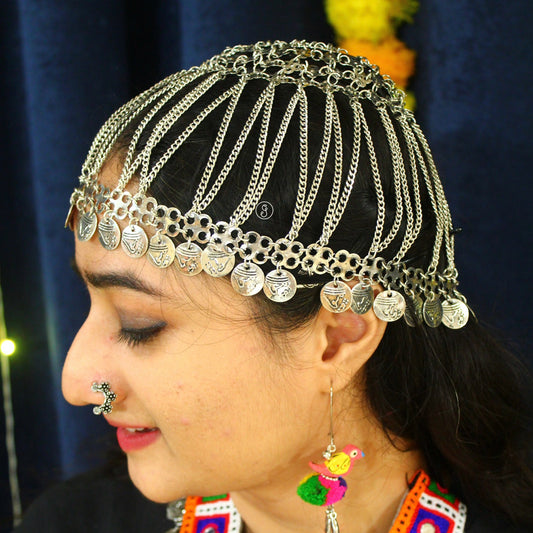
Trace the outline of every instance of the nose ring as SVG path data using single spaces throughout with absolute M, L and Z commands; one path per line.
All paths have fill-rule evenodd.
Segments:
M 91 386 L 91 390 L 94 392 L 100 392 L 104 394 L 104 402 L 99 406 L 93 407 L 93 412 L 95 415 L 104 414 L 108 414 L 112 412 L 113 407 L 112 402 L 116 400 L 117 396 L 111 389 L 109 382 L 105 382 L 99 383 L 94 381 Z

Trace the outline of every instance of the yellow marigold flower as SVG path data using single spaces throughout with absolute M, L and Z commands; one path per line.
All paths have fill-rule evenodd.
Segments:
M 411 22 L 413 15 L 418 8 L 418 0 L 325 0 L 325 9 L 329 22 L 334 28 L 339 39 L 353 38 L 377 42 L 394 34 L 397 25 L 402 22 Z
M 409 77 L 414 73 L 415 63 L 415 52 L 406 47 L 406 45 L 395 37 L 389 37 L 379 44 L 363 40 L 355 39 L 345 39 L 339 43 L 341 48 L 345 48 L 350 55 L 357 56 L 364 56 L 373 64 L 378 65 L 381 73 L 389 75 L 399 88 L 405 88 Z
M 328 20 L 333 27 L 339 40 L 348 38 L 366 40 L 373 42 L 377 42 L 394 33 L 394 29 L 391 19 L 391 5 L 389 0 L 325 0 L 325 9 Z

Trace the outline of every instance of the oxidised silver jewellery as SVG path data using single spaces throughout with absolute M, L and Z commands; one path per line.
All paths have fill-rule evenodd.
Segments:
M 74 209 L 78 214 L 75 231 L 79 241 L 87 241 L 96 235 L 105 250 L 120 248 L 131 258 L 145 257 L 157 268 L 175 267 L 187 277 L 204 272 L 216 278 L 230 274 L 234 290 L 245 297 L 262 292 L 273 302 L 289 301 L 299 286 L 294 275 L 330 277 L 321 281 L 321 304 L 329 311 L 339 313 L 349 310 L 362 315 L 372 308 L 379 319 L 390 322 L 403 318 L 409 326 L 425 323 L 429 327 L 461 328 L 468 322 L 469 312 L 465 297 L 457 290 L 458 274 L 454 260 L 454 236 L 450 210 L 427 142 L 413 115 L 403 105 L 404 95 L 365 58 L 348 56 L 344 51 L 323 43 L 275 41 L 232 47 L 199 66 L 169 76 L 116 111 L 98 132 L 82 169 L 79 187 L 72 193 L 66 226 L 71 226 Z M 221 115 L 219 130 L 190 206 L 164 206 L 149 194 L 151 186 L 167 163 L 201 123 L 216 109 Z M 298 186 L 290 230 L 286 235 L 264 235 L 241 227 L 261 205 L 275 163 L 282 152 L 290 122 L 298 123 L 299 169 Z M 369 250 L 333 250 L 328 245 L 356 186 L 362 152 L 367 152 L 372 185 L 370 194 L 376 198 L 376 221 Z M 255 165 L 250 171 L 248 188 L 227 220 L 212 220 L 205 211 L 223 187 L 244 145 L 255 153 Z M 328 157 L 334 162 L 329 205 L 319 216 L 323 219 L 322 232 L 316 242 L 301 242 L 298 235 L 315 205 Z M 130 124 L 136 124 L 116 187 L 111 191 L 97 179 L 119 136 Z M 435 232 L 428 266 L 410 262 L 408 254 L 421 234 L 430 211 L 435 221 Z M 315 163 L 309 155 L 310 121 L 315 110 L 308 102 L 309 95 L 322 92 L 321 115 L 323 119 L 321 150 Z M 234 116 L 247 83 L 260 81 L 263 87 L 243 126 Z M 280 124 L 271 125 L 273 103 L 282 90 L 290 93 Z M 374 142 L 378 129 L 386 139 L 388 155 L 384 159 Z M 392 173 L 392 201 L 387 197 L 383 158 Z M 227 130 L 237 123 L 240 131 L 239 138 L 228 140 Z M 365 105 L 373 105 L 375 127 L 368 122 Z M 201 112 L 188 113 L 193 103 L 204 102 Z M 385 290 L 374 299 L 372 284 L 380 284 Z M 139 188 L 132 194 L 126 188 L 135 177 Z M 182 124 L 183 132 L 173 139 L 174 126 Z M 394 213 L 390 224 L 386 224 L 386 212 Z M 352 289 L 346 281 L 359 281 Z M 158 148 L 169 145 L 161 155 Z M 342 99 L 345 110 L 338 106 Z
M 113 407 L 112 402 L 116 400 L 117 396 L 111 389 L 109 382 L 93 382 L 90 389 L 94 392 L 100 392 L 104 394 L 104 399 L 103 403 L 99 406 L 93 407 L 93 412 L 95 415 L 104 414 L 111 414 Z

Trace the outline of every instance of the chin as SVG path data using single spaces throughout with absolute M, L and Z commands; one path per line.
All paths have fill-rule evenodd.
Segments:
M 156 469 L 151 470 L 147 468 L 138 468 L 128 455 L 128 468 L 129 476 L 136 488 L 148 499 L 157 503 L 168 503 L 173 501 L 190 495 L 174 482 L 167 482 L 164 477 L 158 474 Z

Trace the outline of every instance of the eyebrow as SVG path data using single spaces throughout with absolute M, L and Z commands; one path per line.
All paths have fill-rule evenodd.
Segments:
M 124 288 L 140 292 L 152 296 L 166 298 L 164 293 L 148 284 L 131 273 L 127 271 L 123 272 L 93 272 L 85 271 L 83 274 L 73 257 L 71 260 L 71 266 L 74 272 L 85 282 L 95 288 L 101 289 L 112 288 Z

